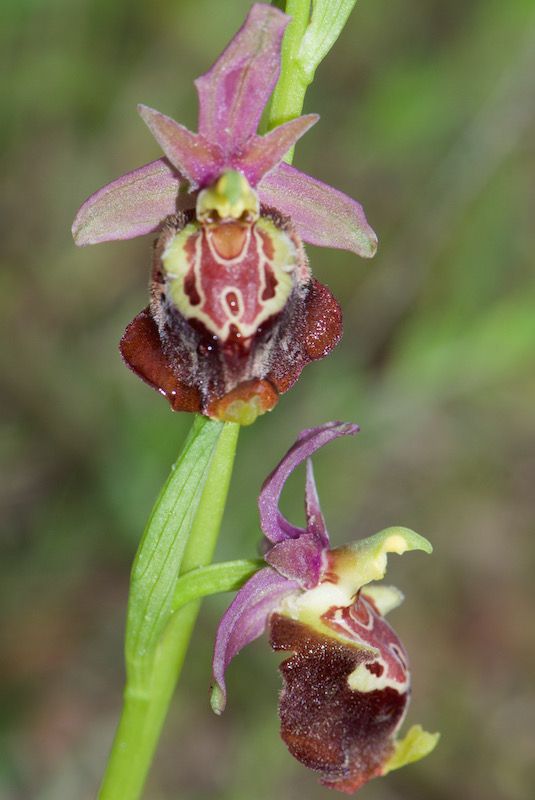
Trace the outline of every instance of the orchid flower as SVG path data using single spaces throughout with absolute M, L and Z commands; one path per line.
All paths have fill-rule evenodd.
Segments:
M 330 290 L 312 277 L 302 242 L 345 249 L 365 257 L 374 256 L 377 240 L 358 202 L 283 162 L 284 155 L 319 118 L 313 113 L 286 122 L 263 135 L 257 135 L 258 122 L 279 77 L 282 37 L 290 18 L 273 6 L 254 4 L 244 24 L 210 70 L 195 81 L 199 99 L 198 133 L 193 133 L 169 117 L 142 104 L 138 110 L 166 156 L 123 175 L 88 198 L 78 211 L 72 228 L 75 242 L 84 245 L 160 232 L 153 256 L 151 303 L 129 324 L 121 342 L 121 352 L 129 368 L 168 399 L 173 409 L 199 412 L 214 418 L 247 424 L 276 405 L 279 395 L 291 387 L 306 364 L 327 355 L 341 337 L 341 311 Z
M 356 424 L 334 422 L 304 431 L 263 485 L 259 499 L 260 521 L 266 540 L 266 565 L 242 587 L 221 620 L 217 633 L 213 663 L 212 708 L 221 714 L 226 704 L 225 672 L 234 655 L 269 628 L 271 648 L 293 653 L 280 665 L 284 686 L 280 699 L 281 736 L 292 754 L 308 767 L 320 773 L 322 783 L 350 794 L 369 780 L 425 756 L 433 749 L 439 737 L 414 725 L 401 741 L 395 736 L 404 718 L 410 694 L 410 677 L 407 655 L 399 639 L 383 616 L 400 604 L 404 596 L 393 587 L 376 584 L 385 574 L 388 553 L 401 553 L 417 549 L 430 553 L 433 549 L 427 540 L 406 528 L 389 528 L 364 540 L 329 550 L 329 537 L 318 499 L 310 457 L 320 447 L 338 437 L 358 432 Z M 306 528 L 295 527 L 279 511 L 279 498 L 288 476 L 307 458 L 305 507 Z

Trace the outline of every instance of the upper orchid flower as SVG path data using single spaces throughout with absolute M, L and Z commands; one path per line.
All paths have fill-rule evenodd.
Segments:
M 404 599 L 394 587 L 369 583 L 384 578 L 388 553 L 418 549 L 431 553 L 430 542 L 406 528 L 390 528 L 366 539 L 332 550 L 317 494 L 310 459 L 307 463 L 306 494 L 306 529 L 295 527 L 279 512 L 279 499 L 285 482 L 294 469 L 320 447 L 339 436 L 358 432 L 356 424 L 328 423 L 320 427 L 304 431 L 264 484 L 259 499 L 261 526 L 267 540 L 266 565 L 243 586 L 221 620 L 217 634 L 213 664 L 214 682 L 211 706 L 220 714 L 226 703 L 225 671 L 232 658 L 248 643 L 260 636 L 269 624 L 271 647 L 294 653 L 280 667 L 284 683 L 279 706 L 282 737 L 291 752 L 301 762 L 320 773 L 324 784 L 351 794 L 367 781 L 427 755 L 434 747 L 439 735 L 424 732 L 420 726 L 413 726 L 401 741 L 395 738 L 406 712 L 410 690 L 410 678 L 407 655 L 398 637 L 383 617 Z
M 151 304 L 130 323 L 120 344 L 123 357 L 135 372 L 169 399 L 174 410 L 199 411 L 211 417 L 247 423 L 274 406 L 280 394 L 291 386 L 306 364 L 329 353 L 341 336 L 341 310 L 329 290 L 311 276 L 302 242 L 349 250 L 367 258 L 373 256 L 377 241 L 357 201 L 282 162 L 285 153 L 319 118 L 312 113 L 292 120 L 261 136 L 256 134 L 260 118 L 279 76 L 281 41 L 289 17 L 271 6 L 255 4 L 242 27 L 211 69 L 195 82 L 199 98 L 199 131 L 195 134 L 165 115 L 141 105 L 139 111 L 166 156 L 128 173 L 96 192 L 82 205 L 74 221 L 73 234 L 77 244 L 84 245 L 161 231 L 154 253 Z

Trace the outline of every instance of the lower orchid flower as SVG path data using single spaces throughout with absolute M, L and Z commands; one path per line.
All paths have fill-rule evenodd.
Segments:
M 140 114 L 166 155 L 121 177 L 96 192 L 80 207 L 72 228 L 76 243 L 84 245 L 160 231 L 154 253 L 150 305 L 129 324 L 120 345 L 127 366 L 167 398 L 174 410 L 199 412 L 217 419 L 247 424 L 276 405 L 279 395 L 290 388 L 308 363 L 326 356 L 341 338 L 341 309 L 327 287 L 313 279 L 302 242 L 348 250 L 365 257 L 373 256 L 378 242 L 358 202 L 283 162 L 284 155 L 319 118 L 314 113 L 289 120 L 263 135 L 256 134 L 260 118 L 279 77 L 282 37 L 290 18 L 273 6 L 254 4 L 245 23 L 210 70 L 195 82 L 199 97 L 199 132 L 193 133 L 167 116 L 142 104 Z
M 263 485 L 259 499 L 261 527 L 266 538 L 265 566 L 242 587 L 219 624 L 214 653 L 212 707 L 219 714 L 226 705 L 225 671 L 234 655 L 269 628 L 271 648 L 292 653 L 280 666 L 284 684 L 279 705 L 282 738 L 294 757 L 320 774 L 323 784 L 352 794 L 368 780 L 426 756 L 436 745 L 438 734 L 430 734 L 414 725 L 402 740 L 395 738 L 404 718 L 410 694 L 410 676 L 406 650 L 383 616 L 400 604 L 404 596 L 395 588 L 375 583 L 384 577 L 388 553 L 401 554 L 409 550 L 433 551 L 429 541 L 405 528 L 393 527 L 349 545 L 330 550 L 328 533 L 318 499 L 310 456 L 323 445 L 340 436 L 358 432 L 355 424 L 333 422 L 304 431 Z M 305 507 L 306 528 L 299 528 L 290 523 L 279 510 L 279 498 L 288 476 L 307 458 Z

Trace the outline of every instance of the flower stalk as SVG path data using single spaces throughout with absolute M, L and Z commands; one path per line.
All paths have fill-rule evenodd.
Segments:
M 99 796 L 100 800 L 135 800 L 140 797 L 174 690 L 182 668 L 199 609 L 201 596 L 225 590 L 224 567 L 203 574 L 200 569 L 212 560 L 226 501 L 236 450 L 239 426 L 231 423 L 224 424 L 197 418 L 180 456 L 154 507 L 134 563 L 127 624 L 126 666 L 127 676 L 123 709 Z M 237 563 L 232 561 L 227 574 L 227 587 L 236 588 L 240 570 Z M 173 546 L 163 549 L 162 542 L 174 531 Z M 153 619 L 147 609 L 159 602 L 162 606 Z M 166 581 L 166 568 L 170 573 L 172 564 L 175 570 L 175 579 Z M 242 564 L 243 576 L 251 575 L 251 565 Z M 182 584 L 179 575 L 196 575 Z
M 150 517 L 133 566 L 126 632 L 126 684 L 123 709 L 99 795 L 100 800 L 136 800 L 140 797 L 194 629 L 202 596 L 238 589 L 262 567 L 263 562 L 242 560 L 211 565 L 224 511 L 236 451 L 239 424 L 196 416 L 183 450 L 159 496 Z M 88 200 L 79 213 L 73 229 L 78 244 L 125 238 L 156 230 L 162 219 L 176 210 L 176 195 L 181 178 L 165 159 L 123 177 Z M 329 3 L 324 0 L 287 0 L 284 10 L 292 17 L 283 42 L 281 71 L 268 117 L 268 130 L 299 116 L 307 88 L 313 80 L 315 69 L 337 38 L 356 0 Z M 282 171 L 280 197 L 289 197 L 288 180 L 294 193 L 295 213 L 302 221 L 310 241 L 349 249 L 367 257 L 374 254 L 376 239 L 357 203 L 294 170 L 289 177 Z M 179 132 L 187 154 L 189 133 L 158 113 L 144 107 L 140 111 L 164 143 L 171 125 L 170 149 L 177 145 Z M 336 213 L 332 217 L 333 233 L 323 235 L 317 223 L 308 223 L 318 204 L 315 191 L 327 196 Z M 173 384 L 168 395 L 179 396 L 181 404 L 172 404 L 176 410 L 196 410 L 195 400 Z M 142 199 L 147 204 L 140 213 L 135 189 L 136 175 L 142 179 L 147 190 Z M 168 386 L 167 365 L 158 363 L 159 375 Z M 200 92 L 210 98 L 211 87 L 200 79 Z M 300 205 L 305 190 L 310 193 L 310 203 L 305 210 Z M 266 201 L 279 189 L 266 183 Z M 164 395 L 163 384 L 141 375 Z M 282 157 L 286 140 L 281 133 L 278 146 Z M 284 160 L 292 163 L 293 145 Z M 206 129 L 211 125 L 209 114 L 202 123 Z M 295 142 L 299 132 L 288 139 Z

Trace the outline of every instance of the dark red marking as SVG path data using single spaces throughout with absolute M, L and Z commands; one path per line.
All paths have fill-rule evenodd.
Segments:
M 240 292 L 242 299 L 242 306 L 239 312 L 239 320 L 242 324 L 254 325 L 255 321 L 264 310 L 259 299 L 263 268 L 260 262 L 254 236 L 250 236 L 248 247 L 245 247 L 245 238 L 248 229 L 246 225 L 227 223 L 207 227 L 191 235 L 187 250 L 191 266 L 198 257 L 201 264 L 197 271 L 197 288 L 203 299 L 201 309 L 210 319 L 218 332 L 224 330 L 229 318 L 229 308 L 225 300 L 229 289 L 234 289 Z M 221 260 L 217 260 L 210 249 L 209 240 L 219 255 Z M 200 236 L 200 250 L 198 256 L 192 241 L 198 241 Z M 236 316 L 232 310 L 231 316 Z
M 275 291 L 278 284 L 277 280 L 272 269 L 269 264 L 265 264 L 264 269 L 265 284 L 266 284 L 261 296 L 262 301 L 267 301 L 275 296 Z
M 350 616 L 353 620 L 358 622 L 365 626 L 366 626 L 371 622 L 369 610 L 365 603 L 361 601 L 359 597 L 357 597 L 354 603 L 350 608 L 346 609 L 346 616 Z
M 235 292 L 229 291 L 226 296 L 225 300 L 229 310 L 232 315 L 235 316 L 239 313 L 239 304 L 237 296 Z
M 384 671 L 384 667 L 378 662 L 371 663 L 366 663 L 365 666 L 368 671 L 372 674 L 378 677 L 381 677 Z
M 200 305 L 201 300 L 200 296 L 197 290 L 196 285 L 195 275 L 193 267 L 191 267 L 188 272 L 184 280 L 184 291 L 186 295 L 187 295 L 192 306 Z
M 379 612 L 362 590 L 352 605 L 342 608 L 332 607 L 322 615 L 322 622 L 346 637 L 354 636 L 355 643 L 362 643 L 378 650 L 387 669 L 387 677 L 403 686 L 408 678 L 407 658 L 402 644 L 394 631 Z

